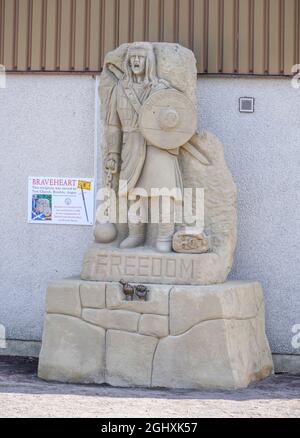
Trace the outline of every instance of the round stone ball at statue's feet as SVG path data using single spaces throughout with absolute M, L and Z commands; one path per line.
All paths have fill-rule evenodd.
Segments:
M 144 244 L 144 240 L 145 240 L 144 236 L 129 236 L 123 240 L 120 245 L 120 249 L 127 249 L 134 248 L 140 246 L 141 246 Z
M 117 235 L 117 229 L 115 225 L 111 223 L 106 223 L 104 224 L 97 224 L 95 227 L 94 232 L 95 240 L 98 244 L 99 243 L 107 244 L 112 242 L 116 239 Z
M 172 241 L 170 240 L 165 241 L 159 240 L 157 240 L 156 243 L 156 247 L 157 251 L 158 251 L 162 253 L 168 253 L 172 252 Z

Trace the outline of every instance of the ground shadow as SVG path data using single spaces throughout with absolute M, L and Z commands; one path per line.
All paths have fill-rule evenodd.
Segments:
M 233 390 L 208 390 L 164 389 L 158 388 L 154 389 L 140 388 L 126 388 L 112 387 L 106 384 L 100 385 L 88 384 L 70 384 L 44 381 L 38 378 L 37 373 L 38 358 L 33 358 L 0 356 L 0 393 L 33 394 L 48 394 L 75 395 L 95 397 L 128 398 L 142 398 L 204 400 L 216 400 L 216 399 L 237 401 L 258 400 L 285 400 L 300 399 L 300 376 L 281 374 L 274 375 L 262 381 L 251 384 L 247 389 Z

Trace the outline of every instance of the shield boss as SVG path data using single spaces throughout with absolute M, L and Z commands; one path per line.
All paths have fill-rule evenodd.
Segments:
M 184 94 L 172 89 L 166 89 L 154 93 L 147 99 L 142 108 L 139 119 L 139 124 L 141 132 L 147 141 L 153 145 L 163 149 L 172 149 L 183 145 L 188 142 L 195 133 L 197 128 L 197 118 L 196 111 L 193 104 Z

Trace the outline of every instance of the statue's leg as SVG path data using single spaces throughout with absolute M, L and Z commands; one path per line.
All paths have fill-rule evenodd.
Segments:
M 121 249 L 132 248 L 140 246 L 144 244 L 145 238 L 145 224 L 140 223 L 136 224 L 134 224 L 128 223 L 129 233 L 127 237 L 121 242 L 120 247 Z
M 162 197 L 161 201 L 160 216 L 160 220 L 158 226 L 158 233 L 156 243 L 156 249 L 160 252 L 172 252 L 172 239 L 175 231 L 174 214 L 174 199 L 170 196 L 167 200 L 167 197 Z
M 143 219 L 148 212 L 147 207 L 148 198 L 146 198 L 140 201 L 141 212 L 140 213 L 140 219 L 136 224 L 136 216 L 131 217 L 129 208 L 128 221 L 128 228 L 129 232 L 127 237 L 121 242 L 120 247 L 121 249 L 134 248 L 143 245 L 145 241 L 146 229 L 146 223 L 143 222 Z M 130 202 L 130 206 L 132 205 Z

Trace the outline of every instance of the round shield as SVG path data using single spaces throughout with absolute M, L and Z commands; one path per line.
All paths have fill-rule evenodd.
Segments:
M 142 108 L 139 119 L 139 124 L 141 132 L 148 142 L 153 145 L 163 149 L 172 149 L 183 145 L 188 142 L 195 133 L 197 128 L 197 118 L 196 111 L 192 102 L 182 93 L 173 89 L 165 89 L 154 93 L 147 99 Z

